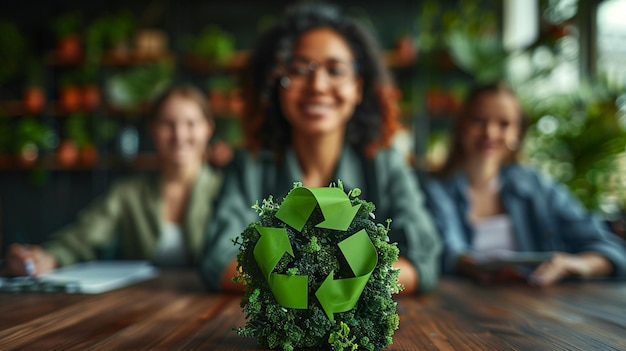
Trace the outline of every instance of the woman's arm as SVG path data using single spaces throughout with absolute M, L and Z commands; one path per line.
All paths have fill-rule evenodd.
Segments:
M 553 258 L 548 261 L 544 262 L 533 272 L 529 278 L 529 282 L 536 285 L 545 286 L 553 284 L 564 278 L 571 276 L 586 278 L 597 276 L 609 276 L 613 271 L 613 267 L 610 261 L 605 257 L 600 254 L 593 252 L 584 252 L 586 253 L 575 254 L 559 253 L 555 254 Z
M 540 281 L 551 282 L 572 275 L 584 277 L 599 276 L 626 276 L 626 243 L 611 233 L 606 225 L 593 213 L 586 210 L 578 200 L 561 184 L 543 181 L 543 185 L 547 188 L 548 196 L 548 208 L 554 209 L 553 215 L 558 219 L 558 226 L 564 243 L 567 244 L 568 254 L 558 254 L 551 260 L 539 267 L 535 275 Z
M 438 279 L 441 244 L 439 234 L 435 228 L 431 217 L 425 206 L 424 197 L 418 187 L 418 183 L 411 173 L 407 165 L 398 153 L 393 150 L 383 152 L 385 162 L 378 167 L 385 168 L 377 170 L 380 176 L 381 187 L 384 193 L 380 195 L 386 198 L 384 202 L 389 208 L 387 214 L 392 219 L 389 236 L 392 241 L 397 241 L 401 256 L 396 266 L 403 268 L 399 277 L 400 283 L 404 284 L 406 293 L 413 292 L 422 293 L 432 290 L 435 286 Z M 413 285 L 416 289 L 410 289 Z
M 239 249 L 233 241 L 257 217 L 251 206 L 257 199 L 251 200 L 254 195 L 250 193 L 250 188 L 258 188 L 261 184 L 247 184 L 252 180 L 258 178 L 259 173 L 253 176 L 257 170 L 253 161 L 246 154 L 238 153 L 233 161 L 224 171 L 224 182 L 215 204 L 215 212 L 207 229 L 205 245 L 200 264 L 200 274 L 207 289 L 211 291 L 242 291 L 242 286 L 231 281 L 232 276 L 236 275 L 236 268 L 237 264 L 235 259 Z

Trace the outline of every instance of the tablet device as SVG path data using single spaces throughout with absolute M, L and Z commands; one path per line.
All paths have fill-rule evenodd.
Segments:
M 474 253 L 472 254 L 478 267 L 484 270 L 497 270 L 509 266 L 535 266 L 552 258 L 554 254 L 553 252 L 520 252 L 508 250 L 499 250 L 483 253 Z

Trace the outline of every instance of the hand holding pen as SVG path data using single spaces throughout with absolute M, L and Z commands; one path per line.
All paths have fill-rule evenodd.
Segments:
M 35 277 L 40 274 L 53 270 L 56 266 L 56 259 L 49 253 L 44 250 L 39 246 L 35 245 L 25 245 L 16 243 L 11 245 L 7 251 L 6 260 L 8 273 L 12 275 L 21 276 L 27 275 L 28 276 Z

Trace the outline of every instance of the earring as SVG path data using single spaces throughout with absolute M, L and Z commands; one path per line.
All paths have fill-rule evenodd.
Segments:
M 289 78 L 286 76 L 282 76 L 280 80 L 280 85 L 284 88 L 288 88 L 290 81 L 289 83 Z

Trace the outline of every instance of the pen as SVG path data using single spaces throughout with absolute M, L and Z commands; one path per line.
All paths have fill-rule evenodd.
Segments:
M 36 269 L 35 268 L 35 263 L 32 257 L 28 257 L 23 261 L 24 268 L 26 272 L 29 277 L 34 278 Z M 17 233 L 17 237 L 18 241 L 21 245 L 23 251 L 26 252 L 30 251 L 29 249 L 29 245 L 25 243 L 20 233 Z
M 23 261 L 24 268 L 26 272 L 29 277 L 34 277 L 35 275 L 35 265 L 34 261 L 30 256 Z M 26 252 L 30 251 L 28 247 L 28 245 L 22 245 L 23 251 L 27 251 Z
M 35 266 L 34 262 L 32 258 L 27 258 L 24 262 L 24 267 L 29 277 L 34 277 L 35 273 Z

